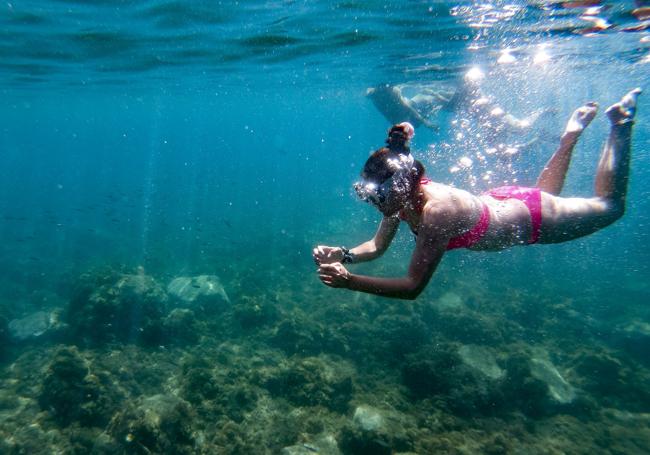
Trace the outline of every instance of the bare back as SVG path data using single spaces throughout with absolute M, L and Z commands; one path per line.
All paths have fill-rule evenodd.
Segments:
M 525 245 L 530 237 L 532 228 L 530 212 L 524 203 L 515 199 L 499 200 L 487 195 L 476 196 L 466 191 L 430 181 L 425 185 L 421 185 L 422 203 L 421 214 L 418 210 L 406 211 L 405 220 L 414 232 L 419 232 L 422 223 L 444 223 L 445 227 L 444 232 L 450 238 L 461 235 L 473 229 L 479 221 L 484 205 L 489 209 L 489 225 L 485 233 L 480 240 L 469 248 L 478 251 L 494 251 L 504 249 L 516 245 Z M 441 221 L 439 213 L 444 213 L 445 219 Z

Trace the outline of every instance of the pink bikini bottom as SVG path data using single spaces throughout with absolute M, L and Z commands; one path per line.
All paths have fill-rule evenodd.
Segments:
M 529 244 L 534 244 L 539 240 L 542 218 L 541 190 L 537 188 L 514 186 L 503 186 L 489 190 L 486 194 L 496 199 L 502 200 L 511 199 L 516 199 L 522 201 L 527 207 L 530 213 L 532 228 Z

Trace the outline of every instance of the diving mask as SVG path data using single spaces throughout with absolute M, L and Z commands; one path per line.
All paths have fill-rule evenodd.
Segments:
M 409 177 L 414 161 L 413 157 L 410 155 L 397 154 L 386 160 L 388 170 L 391 174 L 382 181 L 378 182 L 371 179 L 363 178 L 353 186 L 359 198 L 376 206 L 385 202 L 390 192 L 394 191 L 395 193 L 408 194 L 411 188 Z
M 379 184 L 375 182 L 364 179 L 358 182 L 353 185 L 358 197 L 362 200 L 377 206 L 384 202 L 393 184 L 393 175 Z

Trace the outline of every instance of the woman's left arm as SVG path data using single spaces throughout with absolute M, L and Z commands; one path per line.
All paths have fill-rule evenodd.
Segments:
M 421 293 L 428 283 L 444 254 L 449 240 L 446 236 L 441 236 L 438 229 L 432 229 L 421 225 L 417 240 L 415 250 L 412 256 L 407 276 L 399 278 L 386 278 L 352 274 L 341 263 L 329 264 L 323 264 L 319 269 L 319 275 L 324 284 L 333 287 L 347 288 L 353 290 L 394 298 L 407 299 L 413 300 Z

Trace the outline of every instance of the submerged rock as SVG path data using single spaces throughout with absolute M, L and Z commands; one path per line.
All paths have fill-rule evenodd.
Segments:
M 96 344 L 114 341 L 129 342 L 137 342 L 147 344 L 159 344 L 164 335 L 162 317 L 165 312 L 168 298 L 164 290 L 154 278 L 140 270 L 138 274 L 110 274 L 105 277 L 86 276 L 82 277 L 80 286 L 71 301 L 66 313 L 66 319 L 71 329 L 73 339 Z
M 204 309 L 210 309 L 214 307 L 219 307 L 225 304 L 230 304 L 230 300 L 218 276 L 212 275 L 200 275 L 195 277 L 177 277 L 170 282 L 167 287 L 167 292 L 181 304 L 190 306 L 194 308 L 199 307 L 204 307 Z
M 11 339 L 18 342 L 41 337 L 44 335 L 51 335 L 59 331 L 63 327 L 59 319 L 60 309 L 48 312 L 44 311 L 39 311 L 19 319 L 14 319 L 8 323 L 8 331 Z
M 495 358 L 490 349 L 481 346 L 473 345 L 464 345 L 459 348 L 458 353 L 464 363 L 485 376 L 493 380 L 501 379 L 505 373 L 498 365 Z
M 351 422 L 342 429 L 339 439 L 341 448 L 344 453 L 381 455 L 412 450 L 414 446 L 414 431 L 415 425 L 413 419 L 395 411 L 375 408 L 367 405 L 361 405 L 356 408 Z
M 341 453 L 338 447 L 337 442 L 334 436 L 330 434 L 324 434 L 319 436 L 312 441 L 306 443 L 298 444 L 292 446 L 284 447 L 281 452 L 281 455 L 312 455 L 316 454 L 323 455 L 340 455 Z
M 376 431 L 385 425 L 385 419 L 379 410 L 371 407 L 362 405 L 356 408 L 353 417 L 353 421 L 362 431 Z
M 532 376 L 546 384 L 548 388 L 549 396 L 551 400 L 560 404 L 568 404 L 573 402 L 576 397 L 576 391 L 564 378 L 550 360 L 543 354 L 538 354 L 530 360 Z
M 435 302 L 434 306 L 441 310 L 452 311 L 462 310 L 465 306 L 462 297 L 457 294 L 453 292 L 446 292 Z
M 581 391 L 569 383 L 550 359 L 548 353 L 541 348 L 530 353 L 521 352 L 509 357 L 506 362 L 507 373 L 502 388 L 507 408 L 519 410 L 530 416 L 537 417 L 568 412 L 582 414 L 590 412 L 592 406 Z
M 301 445 L 296 445 L 285 447 L 281 450 L 281 455 L 312 455 L 315 453 L 319 454 L 322 453 L 318 448 L 309 444 L 299 444 Z
M 548 388 L 546 384 L 532 375 L 531 368 L 530 357 L 526 354 L 522 352 L 508 357 L 506 364 L 506 369 L 507 373 L 503 383 L 504 399 L 504 403 L 507 409 L 515 409 L 532 416 L 536 417 L 545 414 L 548 407 Z
M 123 448 L 126 453 L 140 453 L 144 454 L 155 453 L 193 454 L 200 449 L 196 445 L 192 430 L 194 422 L 194 414 L 189 404 L 180 398 L 174 396 L 160 394 L 140 399 L 136 406 L 128 406 L 114 416 L 108 428 L 108 432 Z
M 88 364 L 75 347 L 64 347 L 57 351 L 45 374 L 38 399 L 39 404 L 43 410 L 49 411 L 55 421 L 63 426 L 67 426 L 76 421 L 83 426 L 95 426 L 105 424 L 112 412 L 112 405 L 108 397 L 107 391 L 97 376 L 91 374 Z

